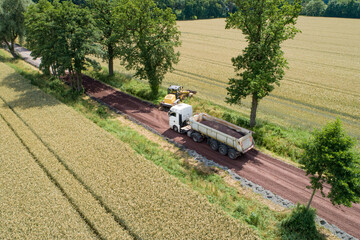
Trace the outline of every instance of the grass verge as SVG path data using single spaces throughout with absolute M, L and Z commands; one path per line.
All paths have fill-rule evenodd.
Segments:
M 240 193 L 237 188 L 229 186 L 222 177 L 218 174 L 218 170 L 204 167 L 193 163 L 183 155 L 164 150 L 159 144 L 152 142 L 131 128 L 124 124 L 120 124 L 112 114 L 92 100 L 72 95 L 62 83 L 56 79 L 48 79 L 34 71 L 25 67 L 21 61 L 10 61 L 2 51 L 0 60 L 5 62 L 26 78 L 45 92 L 54 96 L 59 100 L 74 108 L 83 115 L 124 142 L 126 142 L 139 154 L 161 167 L 184 183 L 203 195 L 206 196 L 210 203 L 220 207 L 230 215 L 241 222 L 245 222 L 249 225 L 264 239 L 277 239 L 281 238 L 280 225 L 281 221 L 289 215 L 288 211 L 276 211 L 272 210 L 261 201 L 252 198 L 251 194 L 247 195 Z
M 265 149 L 280 156 L 291 159 L 293 162 L 297 162 L 303 150 L 303 143 L 311 136 L 310 132 L 299 128 L 287 128 L 258 119 L 255 127 L 251 129 L 254 133 L 254 137 L 257 147 L 261 149 Z M 120 90 L 138 97 L 144 100 L 150 101 L 157 106 L 166 94 L 166 89 L 162 87 L 157 98 L 152 96 L 148 83 L 134 79 L 127 75 L 118 73 L 109 78 L 106 69 L 104 69 L 100 72 L 88 71 L 88 74 L 95 78 Z M 248 116 L 243 115 L 228 108 L 216 104 L 207 100 L 206 100 L 195 97 L 185 100 L 185 102 L 192 105 L 195 112 L 205 112 L 216 117 L 221 118 L 234 124 L 250 129 Z
M 259 239 L 256 233 L 245 223 L 232 218 L 223 212 L 220 208 L 209 203 L 207 198 L 185 185 L 162 169 L 136 152 L 126 143 L 118 139 L 109 133 L 101 129 L 79 113 L 32 85 L 8 66 L 0 62 L 0 95 L 4 102 L 9 108 L 5 117 L 9 123 L 15 124 L 16 117 L 20 120 L 14 127 L 19 133 L 25 144 L 33 151 L 46 170 L 64 191 L 69 192 L 69 199 L 73 199 L 75 203 L 79 198 L 70 196 L 79 192 L 75 185 L 86 190 L 90 199 L 96 200 L 105 211 L 111 215 L 113 222 L 119 223 L 134 239 Z M 96 227 L 95 223 L 105 223 L 96 210 L 90 205 L 82 212 L 82 206 L 87 206 L 88 201 L 83 198 L 78 205 L 79 213 L 92 210 L 94 222 L 89 216 L 89 225 Z M 97 111 L 95 102 L 89 101 L 96 108 L 86 114 L 104 120 L 105 125 L 110 117 L 103 110 Z M 79 97 L 74 105 L 79 112 L 88 109 L 86 104 L 80 109 L 81 103 L 88 100 Z M 73 179 L 80 184 L 66 184 L 68 179 Z M 30 132 L 25 129 L 29 129 L 38 140 L 32 141 Z M 66 191 L 65 185 L 70 187 L 70 191 Z M 62 175 L 57 169 L 65 170 Z M 47 157 L 51 152 L 53 156 Z M 122 127 L 117 130 L 122 131 Z

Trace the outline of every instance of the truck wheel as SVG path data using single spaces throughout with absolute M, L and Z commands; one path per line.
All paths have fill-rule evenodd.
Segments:
M 234 149 L 229 149 L 228 154 L 229 158 L 233 160 L 235 160 L 239 155 L 239 153 Z
M 177 126 L 173 126 L 173 130 L 176 132 L 178 132 L 178 127 Z
M 210 140 L 210 146 L 212 150 L 217 151 L 219 147 L 219 145 L 217 141 L 215 140 Z
M 225 145 L 221 144 L 219 147 L 218 151 L 219 151 L 221 155 L 227 155 L 228 151 L 228 147 Z
M 190 129 L 187 133 L 187 136 L 191 138 L 192 138 L 193 131 L 191 130 Z
M 195 131 L 192 135 L 192 137 L 193 141 L 198 142 L 202 142 L 203 140 L 203 138 L 201 134 L 196 132 Z

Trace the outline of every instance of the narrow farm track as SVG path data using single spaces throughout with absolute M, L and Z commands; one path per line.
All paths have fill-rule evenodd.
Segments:
M 0 61 L 0 137 L 0 161 L 3 165 L 0 169 L 0 204 L 0 239 L 23 239 L 32 236 L 36 238 L 113 239 L 258 239 L 257 234 L 245 224 L 230 217 L 220 209 L 210 204 L 206 197 L 188 187 L 162 169 L 135 152 L 132 148 L 72 109 L 53 98 L 32 85 L 8 66 Z M 17 180 L 16 174 L 22 179 Z
M 295 203 L 297 202 L 306 203 L 310 196 L 311 192 L 306 187 L 309 183 L 309 179 L 305 175 L 304 171 L 295 167 L 264 154 L 256 150 L 252 150 L 235 161 L 221 155 L 217 152 L 211 150 L 207 144 L 194 143 L 190 138 L 185 135 L 176 133 L 168 127 L 168 117 L 166 112 L 161 111 L 154 107 L 134 97 L 116 90 L 106 85 L 87 76 L 83 79 L 86 93 L 91 96 L 124 113 L 155 130 L 166 137 L 186 146 L 187 148 L 195 150 L 206 157 L 220 164 L 230 168 L 240 175 L 260 185 L 278 195 Z M 317 193 L 314 198 L 312 206 L 316 208 L 319 216 L 355 237 L 360 238 L 360 204 L 355 204 L 352 208 L 342 207 L 334 207 L 329 200 Z M 327 185 L 324 190 L 326 192 L 330 191 Z

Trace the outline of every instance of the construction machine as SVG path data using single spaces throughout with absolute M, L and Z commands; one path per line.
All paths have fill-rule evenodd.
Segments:
M 188 97 L 192 97 L 195 93 L 196 95 L 196 91 L 188 90 L 183 90 L 183 87 L 181 86 L 176 85 L 172 85 L 168 88 L 167 93 L 168 93 L 165 97 L 161 104 L 162 107 L 169 108 L 176 105 L 177 104 L 181 101 Z

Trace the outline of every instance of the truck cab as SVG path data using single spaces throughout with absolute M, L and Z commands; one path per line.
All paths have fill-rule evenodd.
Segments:
M 192 118 L 193 112 L 192 106 L 184 103 L 181 103 L 170 108 L 169 113 L 168 111 L 169 119 L 169 124 L 170 128 L 177 132 L 181 133 L 181 132 L 185 131 L 184 128 L 188 125 L 188 121 L 191 116 Z

